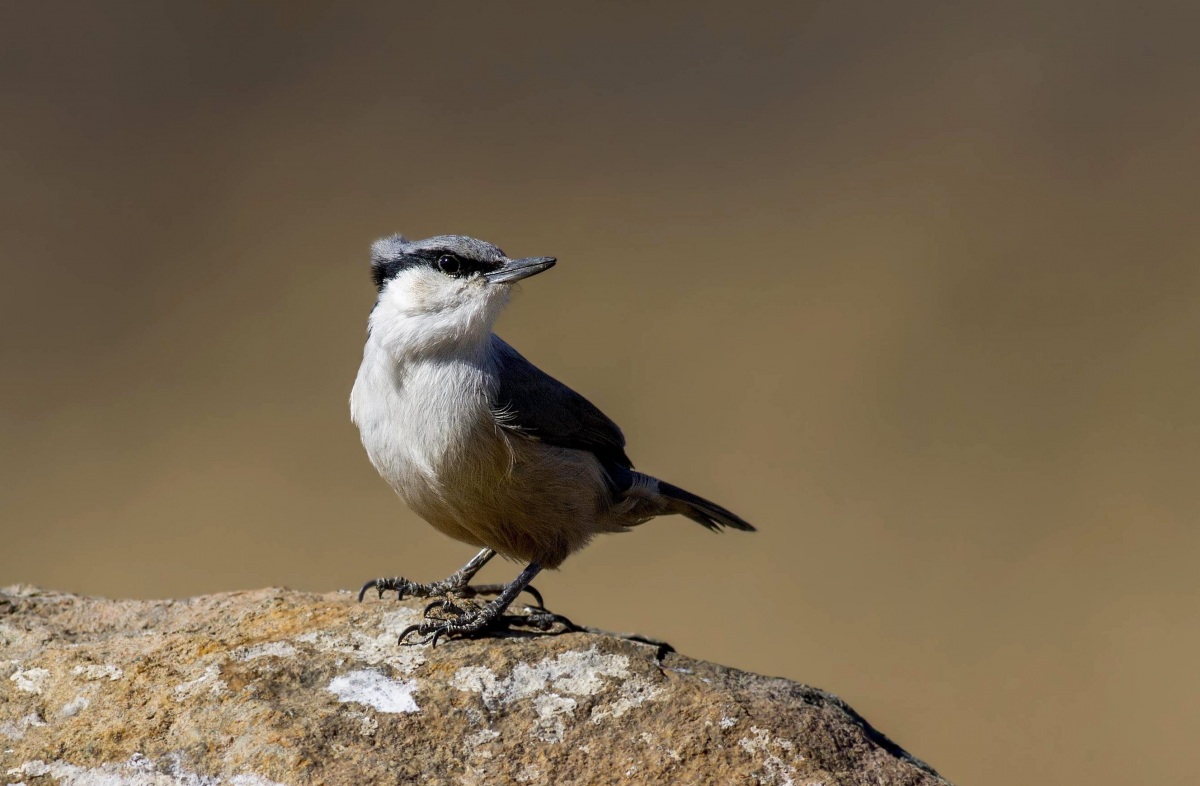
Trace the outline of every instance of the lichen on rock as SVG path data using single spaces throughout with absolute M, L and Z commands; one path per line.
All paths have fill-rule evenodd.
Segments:
M 944 784 L 934 771 L 896 746 L 835 697 L 807 686 L 696 661 L 647 643 L 600 633 L 525 634 L 398 648 L 395 636 L 421 614 L 415 603 L 356 603 L 347 592 L 318 595 L 279 590 L 228 593 L 176 601 L 111 601 L 17 587 L 0 590 L 0 769 L 9 784 L 97 786 L 368 784 Z

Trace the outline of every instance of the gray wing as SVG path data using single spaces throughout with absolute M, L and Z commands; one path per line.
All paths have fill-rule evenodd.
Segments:
M 500 338 L 493 335 L 492 340 L 497 367 L 497 385 L 491 405 L 498 424 L 529 438 L 560 447 L 589 451 L 596 455 L 603 463 L 628 469 L 633 466 L 625 451 L 625 439 L 619 427 L 585 398 L 536 367 Z

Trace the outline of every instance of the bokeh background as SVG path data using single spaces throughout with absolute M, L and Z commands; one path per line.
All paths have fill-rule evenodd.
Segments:
M 354 587 L 379 573 L 441 578 L 472 554 L 409 514 L 369 466 L 346 410 L 372 300 L 366 248 L 380 234 L 473 233 L 517 255 L 557 255 L 558 268 L 524 285 L 499 330 L 534 361 L 590 397 L 624 427 L 637 465 L 727 504 L 761 527 L 759 534 L 713 536 L 683 519 L 660 520 L 628 536 L 604 538 L 538 583 L 553 608 L 587 624 L 663 637 L 688 654 L 818 685 L 839 694 L 900 743 L 961 784 L 1194 784 L 1200 777 L 1199 349 L 1200 5 L 1190 2 L 716 4 L 82 3 L 5 3 L 0 14 L 0 528 L 0 580 L 108 596 L 160 597 L 277 585 L 313 590 Z M 497 563 L 484 576 L 504 581 L 516 567 Z

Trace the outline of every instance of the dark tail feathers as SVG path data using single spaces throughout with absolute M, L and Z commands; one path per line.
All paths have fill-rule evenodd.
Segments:
M 660 480 L 658 492 L 669 500 L 671 512 L 680 514 L 714 531 L 720 531 L 721 527 L 728 527 L 739 530 L 753 532 L 756 528 L 727 509 L 678 487 Z

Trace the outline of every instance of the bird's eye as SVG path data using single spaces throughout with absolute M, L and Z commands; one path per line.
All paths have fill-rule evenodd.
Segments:
M 463 267 L 461 259 L 454 255 L 447 254 L 438 258 L 437 263 L 438 269 L 445 274 L 452 276 L 457 276 L 461 275 L 463 271 Z

